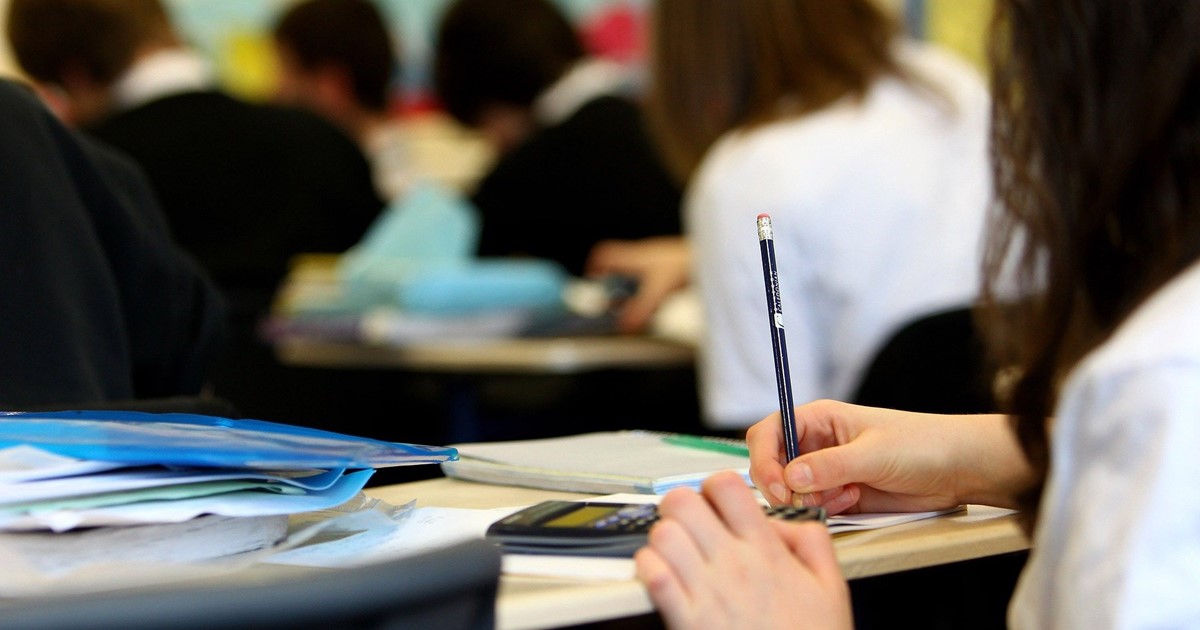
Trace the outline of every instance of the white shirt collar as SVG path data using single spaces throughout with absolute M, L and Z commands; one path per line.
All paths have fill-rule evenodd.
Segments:
M 129 109 L 168 95 L 184 92 L 210 89 L 213 85 L 212 72 L 207 62 L 196 53 L 184 49 L 174 48 L 152 53 L 136 61 L 113 85 L 113 95 L 117 108 Z
M 561 122 L 577 111 L 582 105 L 601 95 L 624 92 L 631 82 L 629 71 L 622 65 L 612 61 L 600 59 L 586 59 L 578 62 L 535 100 L 533 104 L 534 115 L 540 124 L 551 125 Z

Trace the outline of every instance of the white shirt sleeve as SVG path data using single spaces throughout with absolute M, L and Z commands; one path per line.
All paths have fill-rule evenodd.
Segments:
M 1200 627 L 1200 364 L 1175 359 L 1152 366 L 1139 365 L 1101 371 L 1084 369 L 1065 389 L 1055 429 L 1052 470 L 1043 499 L 1032 553 L 1010 610 L 1010 625 L 1015 628 L 1087 629 Z M 1110 356 L 1108 365 L 1121 365 Z

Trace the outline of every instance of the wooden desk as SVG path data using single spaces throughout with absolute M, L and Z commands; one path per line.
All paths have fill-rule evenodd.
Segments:
M 971 505 L 966 512 L 882 529 L 835 535 L 834 544 L 846 578 L 862 578 L 1024 550 L 1028 545 L 1010 511 Z M 652 613 L 654 608 L 643 586 L 635 580 L 587 581 L 503 575 L 500 582 L 496 608 L 497 627 L 503 630 L 553 628 L 619 619 Z M 397 505 L 416 499 L 417 505 L 483 509 L 526 505 L 549 499 L 582 499 L 592 495 L 480 484 L 443 478 L 367 489 L 367 494 Z M 219 584 L 266 584 L 275 580 L 323 573 L 336 582 L 338 570 L 259 564 L 235 572 L 199 577 L 192 581 L 162 583 L 161 587 L 171 589 L 192 584 L 199 586 Z M 129 588 L 154 589 L 161 585 L 141 584 Z M 0 600 L 0 619 L 6 602 Z
M 991 556 L 1028 549 L 1028 544 L 1011 511 L 973 505 L 965 512 L 877 530 L 840 534 L 835 537 L 835 546 L 845 577 L 849 579 L 862 578 Z M 502 576 L 497 607 L 497 626 L 502 629 L 549 628 L 621 618 L 653 612 L 653 607 L 642 585 L 635 581 L 585 582 L 513 576 Z M 416 498 L 418 506 L 489 508 L 524 505 L 555 498 L 580 499 L 590 495 L 471 483 L 450 479 L 431 480 L 367 489 L 370 495 L 398 505 Z
M 401 346 L 343 343 L 305 339 L 287 339 L 276 344 L 276 355 L 284 364 L 308 367 L 400 369 L 457 374 L 531 373 L 536 374 L 568 374 L 607 369 L 643 369 L 690 366 L 694 360 L 694 348 L 685 344 L 646 337 L 598 336 L 592 337 L 517 338 L 467 341 L 440 341 L 409 344 Z
M 483 374 L 505 373 L 569 374 L 605 369 L 647 369 L 691 366 L 694 361 L 695 348 L 690 344 L 661 338 L 604 335 L 599 336 L 525 337 L 478 338 L 467 340 L 419 338 L 402 344 L 337 341 L 319 338 L 286 336 L 274 343 L 276 355 L 283 364 L 302 367 L 400 369 L 429 372 Z M 273 310 L 281 316 L 294 310 L 297 304 L 328 302 L 340 292 L 336 270 L 338 257 L 329 255 L 302 255 L 296 257 L 277 294 Z
M 341 292 L 336 271 L 336 256 L 298 256 L 277 293 L 272 317 L 263 323 L 262 333 L 279 363 L 307 379 L 323 370 L 359 396 L 359 383 L 383 383 L 394 375 L 397 387 L 363 397 L 404 399 L 397 392 L 408 392 L 427 418 L 433 418 L 426 442 L 453 443 L 543 437 L 563 432 L 562 426 L 573 426 L 575 432 L 610 429 L 614 418 L 622 417 L 643 428 L 693 433 L 702 430 L 694 370 L 695 344 L 665 337 L 604 334 L 604 326 L 570 318 L 548 323 L 535 316 L 532 321 L 515 313 L 470 316 L 442 323 L 424 316 L 377 310 L 358 316 L 319 306 L 337 303 Z M 610 395 L 610 391 L 625 391 L 628 399 L 651 399 L 638 407 L 636 419 Z M 562 331 L 562 336 L 512 336 L 527 326 L 545 332 Z
M 397 378 L 428 379 L 438 394 L 444 429 L 438 443 L 451 443 L 541 437 L 553 421 L 575 424 L 578 431 L 609 429 L 609 419 L 623 416 L 612 400 L 602 397 L 597 401 L 602 384 L 615 384 L 618 392 L 626 387 L 656 397 L 637 411 L 642 416 L 631 421 L 649 428 L 694 433 L 701 429 L 694 379 L 694 349 L 691 345 L 646 337 L 611 336 L 589 337 L 513 338 L 466 341 L 437 341 L 398 346 L 325 341 L 302 338 L 284 339 L 274 345 L 279 361 L 293 367 L 345 370 L 394 370 Z M 534 404 L 543 419 L 526 422 L 522 415 L 544 394 L 546 402 Z M 519 412 L 510 411 L 504 405 L 515 405 Z M 612 414 L 600 411 L 614 406 Z

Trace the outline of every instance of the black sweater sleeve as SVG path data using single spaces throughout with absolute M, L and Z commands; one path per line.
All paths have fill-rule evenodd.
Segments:
M 126 158 L 63 127 L 29 92 L 12 82 L 0 82 L 0 262 L 2 291 L 0 315 L 0 403 L 11 406 L 77 403 L 198 393 L 207 368 L 223 343 L 224 308 L 212 286 L 170 238 L 155 200 L 142 174 Z

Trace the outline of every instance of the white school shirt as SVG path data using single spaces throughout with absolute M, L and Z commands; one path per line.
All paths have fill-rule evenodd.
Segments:
M 1009 610 L 1010 627 L 1021 629 L 1200 628 L 1200 328 L 1200 265 L 1194 265 L 1152 296 L 1110 338 L 1082 361 L 1065 383 L 1055 415 L 1051 465 L 1030 555 Z
M 771 214 L 794 399 L 797 404 L 824 397 L 847 399 L 854 391 L 864 369 L 888 336 L 909 320 L 928 312 L 971 303 L 978 292 L 983 224 L 991 188 L 987 151 L 990 99 L 981 76 L 949 53 L 911 42 L 898 47 L 903 65 L 941 90 L 945 100 L 932 99 L 925 88 L 893 78 L 879 79 L 860 102 L 847 99 L 815 113 L 724 136 L 706 155 L 685 195 L 685 228 L 693 248 L 693 278 L 701 298 L 704 324 L 697 360 L 705 422 L 715 428 L 744 427 L 779 409 L 756 221 L 759 212 Z
M 214 89 L 215 84 L 211 67 L 198 53 L 179 47 L 159 50 L 139 58 L 112 84 L 113 99 L 120 110 L 132 109 L 157 99 L 179 93 L 209 90 Z

